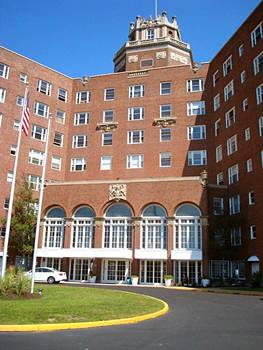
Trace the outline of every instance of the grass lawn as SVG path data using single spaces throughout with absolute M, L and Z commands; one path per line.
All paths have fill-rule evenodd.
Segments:
M 13 299 L 11 300 L 0 298 L 0 324 L 26 324 L 49 323 L 86 322 L 123 318 L 150 313 L 159 310 L 163 307 L 162 303 L 149 297 L 120 291 L 97 288 L 86 288 L 58 285 L 38 285 L 36 289 L 40 287 L 43 289 L 43 297 L 35 299 Z

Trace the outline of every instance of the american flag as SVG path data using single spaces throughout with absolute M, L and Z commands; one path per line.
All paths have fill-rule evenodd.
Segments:
M 25 134 L 26 136 L 28 135 L 29 125 L 29 91 L 27 91 L 26 96 L 25 102 L 24 105 L 24 109 L 22 119 L 22 130 Z

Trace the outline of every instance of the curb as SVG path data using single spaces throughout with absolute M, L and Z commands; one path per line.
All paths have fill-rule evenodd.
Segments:
M 143 295 L 151 299 L 159 301 L 163 304 L 163 308 L 155 312 L 139 316 L 134 316 L 134 317 L 118 319 L 102 321 L 83 322 L 75 323 L 68 323 L 46 324 L 39 324 L 17 325 L 0 325 L 0 332 L 36 332 L 65 330 L 76 329 L 94 328 L 99 327 L 104 327 L 116 325 L 120 325 L 133 324 L 152 319 L 159 317 L 165 314 L 169 311 L 169 307 L 167 303 L 160 299 L 151 296 Z M 136 294 L 138 293 L 128 292 L 124 291 L 124 293 L 131 294 Z
M 263 297 L 263 292 L 257 291 L 248 291 L 225 289 L 226 290 L 222 289 L 205 288 L 201 288 L 183 287 L 168 287 L 166 288 L 176 290 L 180 291 L 180 290 L 184 291 L 206 293 L 222 294 L 235 295 L 254 296 Z

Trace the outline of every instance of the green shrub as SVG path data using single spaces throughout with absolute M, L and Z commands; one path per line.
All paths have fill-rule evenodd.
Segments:
M 15 269 L 12 268 L 7 271 L 4 277 L 5 278 L 0 279 L 0 296 L 16 295 L 19 296 L 26 294 L 29 290 L 30 286 L 30 280 L 28 276 L 24 275 L 22 271 Z
M 252 287 L 257 288 L 262 286 L 263 284 L 263 274 L 261 272 L 257 272 L 252 275 L 251 283 Z

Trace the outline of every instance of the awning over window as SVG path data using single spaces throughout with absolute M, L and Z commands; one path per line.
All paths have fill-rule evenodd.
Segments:
M 259 262 L 259 258 L 256 256 L 251 256 L 246 260 L 249 262 Z

